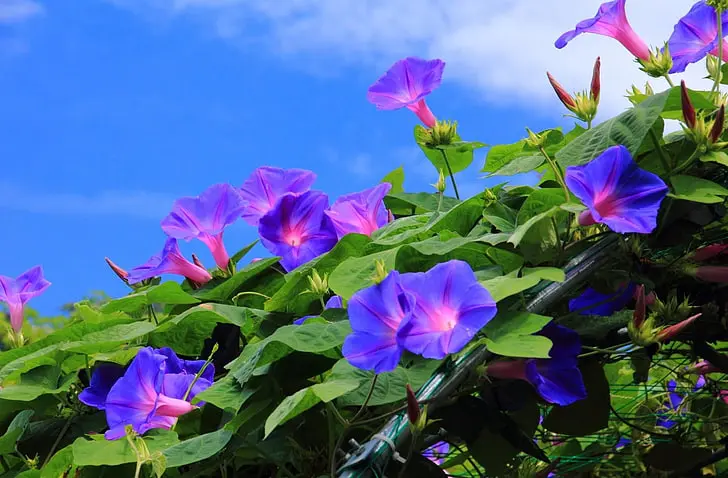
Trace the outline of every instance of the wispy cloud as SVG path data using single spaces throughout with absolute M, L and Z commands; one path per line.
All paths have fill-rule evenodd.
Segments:
M 0 210 L 10 210 L 38 214 L 89 216 L 123 216 L 142 219 L 160 220 L 168 213 L 175 198 L 171 195 L 140 191 L 104 191 L 97 194 L 82 195 L 83 194 L 34 190 L 31 188 L 7 181 L 0 181 Z
M 584 90 L 587 86 L 596 55 L 602 56 L 602 117 L 615 114 L 630 105 L 624 97 L 625 90 L 633 84 L 643 85 L 647 78 L 637 67 L 628 53 L 615 40 L 588 34 L 581 36 L 561 51 L 553 46 L 554 39 L 581 20 L 594 15 L 602 0 L 487 0 L 280 0 L 273 2 L 254 0 L 107 0 L 118 5 L 171 18 L 182 15 L 193 15 L 204 21 L 221 36 L 232 41 L 265 41 L 271 50 L 286 55 L 288 60 L 302 55 L 303 61 L 329 59 L 332 66 L 346 62 L 359 64 L 372 69 L 372 81 L 393 61 L 405 55 L 417 55 L 444 58 L 448 64 L 445 75 L 448 80 L 455 80 L 476 91 L 478 97 L 494 103 L 518 103 L 546 110 L 558 105 L 545 77 L 546 70 L 550 71 L 570 90 Z M 627 13 L 634 28 L 651 45 L 661 45 L 669 36 L 677 20 L 689 10 L 695 0 L 643 0 L 627 2 Z M 693 65 L 685 76 L 691 87 L 698 88 L 707 84 L 702 79 L 702 65 Z M 658 88 L 665 86 L 663 80 L 653 80 Z M 265 32 L 261 40 L 261 24 Z
M 33 0 L 0 0 L 0 23 L 10 24 L 23 22 L 33 17 L 43 14 L 45 11 L 44 7 L 39 3 Z

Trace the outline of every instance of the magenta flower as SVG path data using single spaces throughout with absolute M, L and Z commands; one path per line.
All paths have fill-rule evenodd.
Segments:
M 641 60 L 647 61 L 650 56 L 650 51 L 648 46 L 633 30 L 626 17 L 625 6 L 626 0 L 614 0 L 602 4 L 594 18 L 581 21 L 577 24 L 575 29 L 567 32 L 557 39 L 555 46 L 559 49 L 563 48 L 574 38 L 583 33 L 592 33 L 607 36 L 615 39 L 621 43 L 632 55 Z
M 343 301 L 341 297 L 337 295 L 331 296 L 325 304 L 324 310 L 336 308 L 343 309 Z M 303 324 L 306 320 L 316 316 L 308 315 L 294 321 L 293 324 L 295 325 L 299 325 Z
M 359 192 L 339 197 L 326 213 L 332 222 L 339 238 L 351 233 L 357 233 L 369 236 L 375 231 L 389 222 L 388 212 L 384 205 L 383 200 L 391 189 L 391 183 L 382 183 L 372 188 Z
M 353 332 L 344 341 L 342 352 L 351 365 L 364 370 L 372 370 L 377 374 L 394 370 L 398 365 L 403 349 L 397 337 L 397 332 L 401 324 L 409 319 L 412 309 L 412 297 L 404 292 L 400 284 L 400 273 L 392 270 L 382 282 L 363 289 L 354 294 L 348 302 L 348 314 Z
M 415 113 L 425 126 L 432 128 L 436 122 L 435 117 L 425 102 L 425 97 L 440 86 L 445 64 L 441 59 L 427 60 L 414 57 L 409 57 L 398 61 L 381 77 L 369 88 L 367 95 L 368 100 L 381 110 L 394 110 L 406 107 Z
M 495 302 L 490 294 L 478 281 L 472 269 L 467 263 L 456 259 L 435 266 L 426 273 L 412 273 L 402 274 L 400 280 L 403 290 L 414 296 L 414 307 L 411 318 L 401 326 L 397 334 L 399 342 L 403 347 L 426 358 L 443 359 L 447 354 L 459 352 L 495 315 L 497 311 Z
M 197 408 L 189 403 L 195 396 L 212 385 L 214 374 L 214 366 L 209 364 L 190 390 L 193 381 L 206 362 L 181 360 L 170 348 L 154 349 L 146 347 L 140 350 L 123 376 L 114 380 L 114 375 L 119 372 L 109 367 L 97 368 L 89 388 L 85 389 L 79 396 L 80 400 L 90 406 L 105 410 L 109 429 L 104 436 L 112 441 L 125 435 L 125 426 L 131 425 L 137 433 L 142 434 L 153 428 L 170 428 L 175 424 L 178 417 Z
M 578 367 L 578 361 L 577 357 L 581 350 L 581 344 L 578 334 L 572 330 L 565 327 L 550 323 L 537 334 L 549 338 L 553 344 L 550 353 L 550 359 L 535 359 L 499 361 L 488 365 L 486 374 L 494 378 L 517 379 L 528 381 L 536 390 L 542 398 L 548 402 L 563 405 L 568 405 L 582 399 L 586 398 L 587 394 L 581 373 Z
M 43 274 L 42 266 L 35 266 L 14 279 L 9 277 L 0 275 L 0 302 L 5 302 L 8 306 L 11 325 L 15 332 L 20 332 L 21 330 L 24 317 L 24 305 L 31 299 L 39 295 L 47 289 L 52 283 L 44 279 Z
M 230 260 L 223 242 L 223 233 L 225 228 L 236 221 L 246 206 L 238 190 L 228 184 L 217 184 L 210 187 L 197 197 L 186 197 L 176 200 L 173 205 L 172 212 L 162 220 L 161 225 L 163 231 L 172 238 L 185 240 L 198 239 L 204 243 L 209 248 L 218 267 L 223 270 L 227 269 Z
M 309 191 L 302 194 L 289 193 L 281 197 L 274 207 L 267 214 L 260 218 L 259 229 L 262 244 L 272 253 L 282 258 L 280 262 L 286 271 L 290 271 L 328 251 L 335 245 L 337 240 L 335 231 L 330 221 L 324 212 L 328 207 L 328 197 L 320 191 Z
M 717 17 L 715 9 L 702 0 L 693 5 L 690 11 L 675 25 L 674 30 L 668 41 L 669 52 L 672 56 L 673 66 L 669 73 L 677 73 L 685 71 L 687 65 L 700 61 L 709 53 L 718 56 Z M 722 12 L 723 33 L 728 35 L 728 12 Z M 723 59 L 728 61 L 728 44 L 724 40 Z
M 177 239 L 169 238 L 165 243 L 163 250 L 160 255 L 153 256 L 145 263 L 130 270 L 128 276 L 128 280 L 130 284 L 138 282 L 165 274 L 176 274 L 181 275 L 198 284 L 203 284 L 207 282 L 212 278 L 208 271 L 194 264 L 182 256 L 177 243 Z
M 303 193 L 308 191 L 316 179 L 316 175 L 311 171 L 299 169 L 283 169 L 274 167 L 264 166 L 256 169 L 242 185 L 240 190 L 242 197 L 246 204 L 241 217 L 250 225 L 257 226 L 261 217 L 268 213 L 274 207 L 282 195 L 289 193 Z
M 579 216 L 580 225 L 590 225 L 596 223 L 604 223 L 614 231 L 620 233 L 637 233 L 648 234 L 655 229 L 660 204 L 667 194 L 668 188 L 659 176 L 639 168 L 625 146 L 618 145 L 609 148 L 591 162 L 582 166 L 571 166 L 566 169 L 565 182 L 572 193 L 581 200 L 588 209 Z

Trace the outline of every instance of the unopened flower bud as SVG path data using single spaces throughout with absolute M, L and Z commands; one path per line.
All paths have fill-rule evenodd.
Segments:
M 197 255 L 193 253 L 191 256 L 192 258 L 193 263 L 199 267 L 206 270 L 206 268 Z
M 440 169 L 438 179 L 436 183 L 432 185 L 437 191 L 438 193 L 442 194 L 445 192 L 446 188 L 446 183 L 444 173 L 442 169 Z
M 394 221 L 395 219 L 395 218 L 391 210 L 392 209 L 387 209 L 387 222 L 390 223 Z
M 683 117 L 684 121 L 688 128 L 693 129 L 696 124 L 696 112 L 689 97 L 689 93 L 684 80 L 681 80 L 681 97 Z
M 661 330 L 657 333 L 657 338 L 658 342 L 662 343 L 666 341 L 670 340 L 676 336 L 684 329 L 692 323 L 703 314 L 699 313 L 695 315 L 684 320 L 679 323 L 665 328 Z
M 669 48 L 666 42 L 664 47 L 661 51 L 658 47 L 655 51 L 651 51 L 648 59 L 646 60 L 637 59 L 637 62 L 641 65 L 640 69 L 652 77 L 659 78 L 668 74 L 672 68 L 673 64 L 672 58 L 669 52 Z
M 717 57 L 710 54 L 706 55 L 706 68 L 708 72 L 710 78 L 714 80 L 718 77 L 720 78 L 718 81 L 722 80 L 722 73 L 719 68 L 719 62 Z
M 113 262 L 107 257 L 105 257 L 105 260 L 108 265 L 117 276 L 128 285 L 128 272 L 117 265 Z
M 721 105 L 714 119 L 709 135 L 709 139 L 711 143 L 717 143 L 724 130 L 725 112 L 725 106 Z
M 542 148 L 545 143 L 546 139 L 546 134 L 539 134 L 535 133 L 528 128 L 526 129 L 528 136 L 525 140 L 526 144 L 530 147 L 536 149 Z
M 313 269 L 312 273 L 308 277 L 309 285 L 309 289 L 315 296 L 320 297 L 324 296 L 328 292 L 329 288 L 328 281 L 328 274 L 320 275 L 316 269 Z
M 489 188 L 485 190 L 484 195 L 484 207 L 486 208 L 498 202 L 498 198 L 494 192 Z
M 706 3 L 711 6 L 712 6 L 717 10 L 724 11 L 728 10 L 728 0 L 707 0 Z
M 711 373 L 717 373 L 722 371 L 713 365 L 713 364 L 705 360 L 703 360 L 690 367 L 686 368 L 685 373 L 692 374 L 701 375 L 705 375 Z
M 409 384 L 406 384 L 407 415 L 411 426 L 417 431 L 421 431 L 424 427 L 423 418 L 423 414 L 414 392 Z
M 701 262 L 709 260 L 722 254 L 728 253 L 728 244 L 719 244 L 715 243 L 698 249 L 693 252 L 689 257 L 691 259 L 698 262 Z
M 643 283 L 636 286 L 635 294 L 636 298 L 636 302 L 635 309 L 633 315 L 633 326 L 636 328 L 640 328 L 643 324 L 645 320 L 646 316 L 646 301 L 644 287 Z
M 442 121 L 438 120 L 429 132 L 430 137 L 427 143 L 430 146 L 441 146 L 448 145 L 457 140 L 457 121 Z
M 686 274 L 697 278 L 705 282 L 720 283 L 728 283 L 728 266 L 712 266 L 708 265 L 706 266 L 700 266 L 696 267 L 692 266 L 688 266 L 683 270 Z
M 571 94 L 566 91 L 554 78 L 551 74 L 547 72 L 547 77 L 549 81 L 561 102 L 571 111 L 574 112 L 576 107 L 576 103 L 574 99 Z
M 600 70 L 601 64 L 600 57 L 597 57 L 593 70 L 593 74 L 592 79 L 590 91 L 591 99 L 598 104 L 599 100 L 601 87 L 600 78 Z

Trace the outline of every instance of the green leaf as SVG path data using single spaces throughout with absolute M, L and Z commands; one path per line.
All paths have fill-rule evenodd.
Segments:
M 223 428 L 211 433 L 203 434 L 176 444 L 166 449 L 162 452 L 166 460 L 166 467 L 173 468 L 201 461 L 211 457 L 219 453 L 228 443 L 232 437 L 233 433 Z
M 541 161 L 539 165 L 545 160 L 537 148 L 533 148 L 527 145 L 525 138 L 515 143 L 507 145 L 496 145 L 491 147 L 487 155 L 484 167 L 481 172 L 493 173 L 490 175 L 509 175 L 501 171 L 515 161 L 522 161 L 526 158 L 540 157 Z M 551 146 L 558 144 L 565 138 L 560 128 L 543 130 L 539 135 L 545 135 L 545 149 Z
M 504 166 L 491 175 L 493 176 L 509 176 L 529 172 L 535 170 L 545 162 L 544 156 L 540 154 L 534 154 L 527 156 L 522 156 L 515 159 Z
M 452 174 L 465 170 L 472 163 L 474 150 L 487 146 L 480 142 L 463 142 L 457 133 L 454 137 L 452 144 L 435 147 L 428 146 L 426 142 L 429 136 L 426 129 L 420 125 L 416 125 L 414 131 L 414 136 L 417 143 L 427 158 L 434 165 L 437 172 L 441 170 L 448 175 L 448 169 L 442 154 L 446 155 Z
M 273 257 L 260 260 L 247 265 L 238 271 L 231 277 L 227 278 L 220 283 L 216 284 L 211 287 L 207 287 L 195 292 L 195 296 L 201 300 L 222 302 L 230 300 L 238 291 L 242 289 L 246 282 L 250 281 L 279 261 L 279 257 Z
M 514 247 L 517 247 L 525 237 L 528 232 L 535 226 L 542 221 L 550 218 L 561 211 L 560 206 L 554 206 L 543 212 L 538 214 L 537 214 L 518 226 L 508 240 L 508 243 L 513 244 Z
M 34 414 L 34 410 L 23 410 L 15 416 L 8 427 L 7 431 L 0 437 L 0 455 L 7 455 L 13 453 L 16 447 L 16 444 L 20 439 L 30 423 L 30 419 Z
M 360 234 L 348 234 L 338 241 L 332 250 L 288 273 L 286 277 L 286 282 L 265 304 L 265 311 L 277 311 L 292 312 L 304 316 L 317 298 L 311 294 L 304 293 L 309 287 L 308 278 L 314 268 L 322 275 L 330 273 L 342 262 L 349 257 L 358 257 L 363 255 L 370 238 Z
M 728 190 L 714 182 L 704 179 L 691 176 L 679 175 L 671 177 L 671 182 L 674 188 L 674 194 L 670 193 L 669 196 L 679 199 L 706 204 L 721 203 L 724 201 L 724 197 L 728 195 Z
M 491 352 L 508 357 L 539 358 L 550 358 L 549 353 L 553 344 L 547 337 L 535 335 L 508 335 L 495 338 L 485 338 L 484 340 L 487 347 Z
M 329 286 L 334 293 L 347 300 L 356 292 L 374 284 L 374 276 L 376 268 L 376 261 L 380 260 L 384 261 L 385 267 L 389 270 L 394 269 L 396 257 L 400 247 L 395 248 L 361 257 L 350 258 L 343 261 L 329 276 Z
M 237 382 L 230 373 L 227 376 L 214 382 L 212 386 L 195 396 L 193 403 L 203 401 L 211 403 L 221 409 L 230 411 L 233 413 L 237 412 L 243 405 L 258 389 L 248 386 L 244 387 Z
M 728 154 L 722 151 L 711 151 L 699 157 L 701 162 L 714 162 L 720 164 L 724 166 L 728 166 Z
M 231 258 L 232 262 L 237 265 L 257 244 L 260 240 L 256 240 L 244 247 L 233 255 Z
M 660 116 L 665 109 L 668 99 L 677 93 L 670 93 L 675 90 L 679 95 L 679 86 L 646 98 L 643 102 L 613 118 L 605 121 L 585 132 L 554 155 L 558 163 L 564 169 L 569 166 L 585 164 L 595 158 L 609 147 L 616 145 L 624 145 L 633 155 L 637 152 L 655 123 L 660 120 Z
M 69 477 L 74 476 L 73 469 L 73 461 L 74 459 L 72 445 L 69 445 L 55 453 L 48 462 L 40 471 L 40 478 L 52 478 Z
M 156 327 L 149 322 L 135 322 L 135 323 L 115 325 L 104 330 L 90 333 L 84 337 L 82 341 L 71 342 L 63 345 L 60 349 L 64 350 L 89 355 L 101 352 L 107 352 L 118 350 L 118 346 L 135 340 L 153 331 Z
M 404 192 L 404 182 L 405 176 L 403 166 L 401 166 L 389 172 L 381 181 L 381 183 L 389 183 L 393 186 L 390 190 L 390 194 L 400 193 Z
M 20 375 L 19 383 L 5 386 L 0 389 L 0 400 L 31 401 L 42 395 L 49 394 L 54 394 L 68 391 L 73 383 L 76 381 L 76 372 L 64 375 L 60 367 L 56 365 L 42 365 Z
M 101 311 L 105 313 L 119 312 L 132 313 L 139 311 L 143 307 L 154 304 L 168 304 L 172 305 L 181 304 L 195 304 L 201 302 L 183 290 L 178 282 L 168 281 L 158 285 L 152 286 L 144 290 L 116 299 L 112 300 L 103 306 Z
M 405 400 L 405 388 L 408 383 L 415 390 L 419 389 L 431 376 L 442 361 L 435 360 L 417 359 L 413 365 L 407 368 L 399 366 L 394 371 L 377 374 L 377 381 L 368 404 L 370 406 L 378 406 Z M 340 397 L 337 401 L 338 406 L 358 406 L 364 403 L 369 392 L 374 373 L 353 367 L 346 359 L 340 359 L 332 369 L 331 378 L 337 380 L 357 379 L 361 384 L 358 388 Z
M 74 460 L 74 464 L 78 466 L 112 466 L 137 462 L 137 456 L 126 439 L 108 440 L 102 434 L 89 436 L 89 439 L 82 437 L 76 439 L 72 445 Z M 151 454 L 171 447 L 179 442 L 177 434 L 171 431 L 160 429 L 156 429 L 144 435 L 143 439 Z
M 348 379 L 346 380 L 335 380 L 313 385 L 298 391 L 294 394 L 285 398 L 271 414 L 267 419 L 265 423 L 265 438 L 267 438 L 274 429 L 311 408 L 321 402 L 327 403 L 355 389 L 359 386 L 359 380 Z
M 504 312 L 498 314 L 495 318 L 486 324 L 484 331 L 489 338 L 494 339 L 510 335 L 530 335 L 541 331 L 553 318 L 527 312 Z
M 383 199 L 387 208 L 398 211 L 404 211 L 405 215 L 409 211 L 414 210 L 414 214 L 420 214 L 424 212 L 433 212 L 438 210 L 438 204 L 440 207 L 440 212 L 448 211 L 461 202 L 461 201 L 455 198 L 444 196 L 441 205 L 440 204 L 439 194 L 432 194 L 422 192 L 418 193 L 390 192 L 390 194 Z
M 523 268 L 520 278 L 517 270 L 505 275 L 480 282 L 490 293 L 496 302 L 508 297 L 518 294 L 533 287 L 539 283 L 542 279 L 557 282 L 562 282 L 565 276 L 562 270 L 554 268 L 542 267 L 544 268 Z
M 574 436 L 586 436 L 608 427 L 609 422 L 610 408 L 610 387 L 602 365 L 596 361 L 583 361 L 579 366 L 587 392 L 587 398 L 566 406 L 555 405 L 543 421 L 543 426 L 548 430 L 556 433 Z

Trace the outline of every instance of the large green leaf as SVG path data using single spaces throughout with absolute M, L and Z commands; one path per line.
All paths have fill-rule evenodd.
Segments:
M 389 192 L 391 194 L 401 193 L 404 192 L 404 183 L 405 175 L 404 171 L 403 166 L 401 166 L 389 172 L 381 181 L 383 183 L 390 183 L 392 187 Z
M 13 453 L 16 447 L 16 444 L 20 439 L 27 428 L 34 413 L 34 410 L 24 410 L 17 414 L 13 419 L 4 434 L 0 438 L 0 455 L 7 455 Z
M 194 293 L 195 297 L 202 300 L 219 302 L 228 301 L 249 281 L 253 280 L 257 276 L 279 261 L 279 257 L 272 257 L 251 263 L 239 270 L 231 277 L 227 278 L 219 283 L 214 283 Z
M 680 86 L 667 90 L 667 99 L 661 116 L 666 119 L 683 120 L 681 92 Z M 700 91 L 688 89 L 688 94 L 695 110 L 707 110 L 712 111 L 716 109 L 715 105 L 711 99 L 711 92 L 705 91 Z M 636 95 L 632 98 L 639 103 L 643 102 L 651 96 L 644 95 Z
M 70 342 L 60 347 L 64 350 L 89 355 L 102 352 L 110 352 L 118 349 L 119 345 L 134 341 L 153 331 L 156 327 L 149 322 L 137 322 L 133 323 L 116 325 L 103 330 L 90 333 L 84 337 L 81 341 Z
M 221 451 L 228 443 L 232 437 L 233 433 L 223 428 L 213 432 L 197 436 L 179 443 L 173 445 L 162 452 L 166 459 L 166 467 L 172 468 L 194 463 L 212 457 Z
M 146 306 L 154 304 L 168 304 L 172 305 L 181 304 L 195 304 L 200 302 L 199 300 L 183 290 L 179 283 L 172 281 L 168 281 L 158 285 L 152 286 L 144 290 L 111 301 L 104 305 L 101 310 L 105 313 L 118 312 L 134 313 Z
M 725 188 L 714 182 L 704 179 L 691 176 L 679 175 L 675 175 L 670 180 L 674 188 L 674 193 L 667 194 L 677 199 L 707 204 L 722 203 L 728 195 L 728 189 Z
M 234 264 L 238 264 L 247 254 L 249 252 L 255 247 L 260 240 L 256 240 L 251 243 L 247 245 L 234 254 L 231 258 L 231 260 Z
M 89 436 L 88 438 L 81 437 L 76 439 L 72 446 L 75 466 L 112 466 L 137 462 L 137 456 L 126 439 L 108 440 L 102 434 Z M 180 442 L 176 433 L 162 429 L 156 429 L 146 434 L 143 439 L 150 453 L 161 452 Z
M 488 152 L 484 166 L 480 172 L 492 173 L 490 175 L 508 175 L 509 168 L 513 162 L 539 162 L 533 167 L 536 168 L 546 160 L 537 149 L 527 145 L 525 138 L 515 143 L 506 145 L 498 145 L 492 146 Z M 538 135 L 545 135 L 545 142 L 544 147 L 547 151 L 564 140 L 564 135 L 560 128 L 541 131 Z
M 286 397 L 270 415 L 265 422 L 265 437 L 267 437 L 274 429 L 311 408 L 321 402 L 327 403 L 355 389 L 359 386 L 360 382 L 354 379 L 343 379 L 339 380 L 334 380 L 310 386 L 301 390 L 290 396 Z
M 420 125 L 416 125 L 414 131 L 414 136 L 418 145 L 437 171 L 443 170 L 447 175 L 448 169 L 443 155 L 447 157 L 447 161 L 453 174 L 465 170 L 473 162 L 475 150 L 486 146 L 486 144 L 479 142 L 465 142 L 456 134 L 451 144 L 441 146 L 433 147 L 426 144 L 429 136 L 426 129 Z
M 211 403 L 221 409 L 230 411 L 233 413 L 237 412 L 250 397 L 259 390 L 257 387 L 251 387 L 249 383 L 244 387 L 237 382 L 230 373 L 228 375 L 214 382 L 212 386 L 195 396 L 193 403 L 201 401 Z
M 491 338 L 498 338 L 513 335 L 530 335 L 541 331 L 553 318 L 527 312 L 504 312 L 500 313 L 485 326 L 484 331 L 487 336 Z
M 497 354 L 508 357 L 541 358 L 550 358 L 549 353 L 552 347 L 552 341 L 546 337 L 535 335 L 507 335 L 494 338 L 489 337 L 484 339 L 485 344 L 490 351 Z
M 376 384 L 368 403 L 369 407 L 382 405 L 405 400 L 405 388 L 408 383 L 415 390 L 419 389 L 430 377 L 442 361 L 421 359 L 409 367 L 398 366 L 395 370 L 378 374 Z M 360 381 L 360 386 L 337 399 L 337 405 L 342 406 L 358 406 L 363 404 L 369 392 L 374 373 L 353 367 L 345 358 L 335 364 L 332 370 L 331 378 L 337 380 L 354 379 Z
M 76 381 L 76 373 L 68 374 L 64 374 L 59 366 L 55 365 L 42 365 L 20 375 L 19 382 L 11 385 L 4 386 L 0 390 L 0 400 L 27 401 L 32 401 L 42 395 L 49 394 L 55 394 L 68 391 L 73 383 Z
M 390 192 L 390 194 L 384 198 L 385 205 L 390 209 L 406 214 L 411 213 L 418 214 L 437 211 L 439 206 L 441 212 L 445 212 L 461 202 L 455 198 L 444 196 L 440 202 L 439 194 L 435 194 L 422 192 L 418 193 Z
M 555 157 L 562 169 L 569 166 L 585 164 L 596 157 L 609 147 L 616 145 L 624 145 L 633 155 L 637 152 L 655 123 L 660 119 L 660 115 L 664 112 L 668 99 L 674 97 L 673 89 L 679 91 L 679 86 L 649 97 L 639 104 L 615 117 L 603 122 L 582 134 L 572 142 L 556 153 Z
M 508 297 L 518 294 L 536 285 L 542 280 L 548 280 L 556 282 L 562 282 L 565 277 L 564 273 L 561 269 L 546 267 L 540 267 L 538 268 L 524 268 L 519 275 L 519 271 L 514 271 L 506 275 L 486 280 L 481 282 L 491 294 L 496 302 Z

